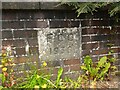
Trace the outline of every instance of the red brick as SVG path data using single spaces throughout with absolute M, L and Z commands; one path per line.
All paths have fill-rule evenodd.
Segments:
M 110 42 L 99 42 L 99 47 L 100 49 L 104 49 L 108 48 L 108 45 L 106 45 Z
M 46 28 L 47 26 L 47 21 L 26 21 L 25 24 L 26 24 L 26 28 Z
M 37 37 L 37 30 L 26 30 L 25 34 L 26 32 L 26 37 L 29 38 Z
M 19 29 L 24 28 L 24 21 L 11 21 L 10 24 L 10 28 L 15 29 Z
M 85 20 L 81 22 L 82 26 L 109 26 L 110 25 L 110 21 L 108 20 Z
M 38 74 L 44 73 L 45 74 L 49 75 L 51 73 L 51 69 L 49 68 L 42 68 L 38 70 Z
M 40 56 L 36 55 L 31 55 L 33 56 L 27 56 L 29 57 L 25 56 L 15 57 L 13 58 L 15 63 L 17 64 L 24 63 L 29 62 L 27 61 L 32 62 L 37 62 L 39 58 L 38 57 Z
M 18 48 L 14 49 L 16 50 L 16 55 L 25 55 L 26 53 L 25 48 Z
M 37 28 L 44 28 L 48 27 L 47 21 L 38 21 L 36 22 L 37 26 L 36 24 Z
M 115 52 L 113 53 L 117 53 L 120 52 L 120 48 L 113 48 L 111 49 Z
M 2 21 L 2 29 L 9 29 L 10 27 L 10 21 Z
M 84 28 L 86 29 L 82 29 L 82 35 L 89 34 L 98 34 L 100 30 L 99 28 Z
M 99 50 L 93 50 L 91 54 L 94 55 L 99 55 L 100 51 L 99 53 Z
M 98 57 L 91 57 L 93 62 L 97 62 L 98 61 Z
M 57 60 L 53 60 L 55 61 L 47 61 L 48 65 L 48 67 L 56 67 L 61 65 L 61 61 Z
M 82 44 L 82 50 L 90 50 L 98 48 L 98 43 L 91 43 L 87 44 Z
M 15 30 L 14 33 L 14 37 L 17 38 L 30 38 L 37 37 L 37 31 L 35 30 Z
M 9 46 L 7 45 L 13 46 L 13 40 L 3 40 L 2 43 L 3 46 Z
M 70 71 L 80 71 L 80 65 L 72 65 L 74 66 L 70 66 Z
M 3 10 L 2 13 L 2 20 L 16 20 L 17 18 L 17 12 L 16 11 L 8 10 Z
M 52 74 L 58 74 L 58 72 L 59 68 L 53 68 L 52 70 Z
M 78 73 L 74 72 L 74 73 L 63 74 L 62 77 L 63 78 L 67 77 L 73 79 L 71 80 L 76 80 L 80 75 L 80 73 Z
M 82 36 L 82 42 L 90 42 L 90 36 Z
M 15 38 L 25 38 L 26 36 L 27 35 L 25 30 L 15 30 L 13 31 L 14 37 Z
M 64 60 L 64 64 L 67 65 L 69 65 L 80 64 L 80 60 L 78 59 L 71 59 L 67 60 Z
M 38 46 L 38 39 L 36 38 L 32 38 L 34 39 L 28 39 L 28 42 L 30 46 Z
M 66 66 L 62 69 L 64 69 L 64 73 L 67 72 L 71 71 L 70 70 L 70 66 Z
M 55 81 L 57 79 L 57 75 L 55 74 L 53 75 L 52 75 L 50 79 Z
M 109 50 L 110 49 L 100 49 L 99 52 L 99 54 L 108 54 Z
M 83 56 L 89 55 L 90 54 L 90 50 L 83 50 L 82 53 Z
M 26 44 L 24 40 L 22 39 L 16 39 L 18 40 L 13 40 L 13 45 L 16 47 L 21 47 L 26 46 Z
M 2 39 L 6 39 L 4 38 L 8 39 L 13 38 L 13 36 L 12 31 L 8 30 L 4 31 L 2 31 Z
M 27 62 L 28 61 L 28 57 L 14 57 L 13 60 L 14 58 L 14 63 L 18 64 Z
M 79 21 L 57 21 L 53 20 L 55 21 L 50 21 L 50 27 L 53 28 L 57 28 L 70 27 L 79 27 Z

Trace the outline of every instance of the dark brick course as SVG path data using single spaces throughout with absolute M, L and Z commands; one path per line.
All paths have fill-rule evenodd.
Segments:
M 109 26 L 110 25 L 109 20 L 85 20 L 81 22 L 81 25 L 84 26 Z
M 75 27 L 79 27 L 80 22 L 78 21 L 57 21 L 53 20 L 55 21 L 50 21 L 50 28 L 60 28 L 69 27 L 67 28 Z
M 30 38 L 37 37 L 37 31 L 35 30 L 15 30 L 14 33 L 14 37 L 17 38 Z

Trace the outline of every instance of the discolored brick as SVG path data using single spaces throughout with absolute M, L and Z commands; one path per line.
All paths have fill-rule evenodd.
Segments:
M 93 41 L 105 41 L 109 40 L 109 35 L 95 35 L 97 36 L 92 36 L 91 39 Z
M 64 60 L 64 65 L 69 65 L 80 64 L 80 60 L 78 59 L 70 59 L 68 60 Z
M 32 38 L 34 39 L 28 39 L 28 42 L 30 46 L 37 46 L 38 44 L 38 39 L 36 38 Z
M 100 29 L 98 28 L 84 28 L 86 29 L 82 29 L 82 35 L 91 34 L 99 34 Z
M 80 65 L 72 65 L 74 66 L 70 66 L 70 71 L 80 71 Z
M 12 31 L 8 30 L 4 31 L 2 31 L 2 39 L 6 39 L 4 38 L 9 39 L 13 38 L 13 36 Z

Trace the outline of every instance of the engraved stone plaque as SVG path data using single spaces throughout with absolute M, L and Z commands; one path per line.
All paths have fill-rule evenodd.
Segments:
M 67 59 L 79 59 L 80 57 L 80 33 L 79 29 L 75 28 L 70 28 L 72 29 L 50 29 L 40 30 L 38 33 L 38 41 L 39 45 L 40 59 L 43 60 L 52 60 Z

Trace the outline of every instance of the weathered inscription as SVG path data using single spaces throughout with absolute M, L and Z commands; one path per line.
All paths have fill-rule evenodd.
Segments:
M 79 29 L 52 29 L 48 30 L 43 30 L 39 31 L 39 35 L 38 40 L 39 38 L 39 44 L 40 58 L 44 60 L 49 60 L 47 59 L 51 60 L 64 59 L 68 59 L 79 58 L 80 50 L 79 52 L 80 44 L 80 36 Z

